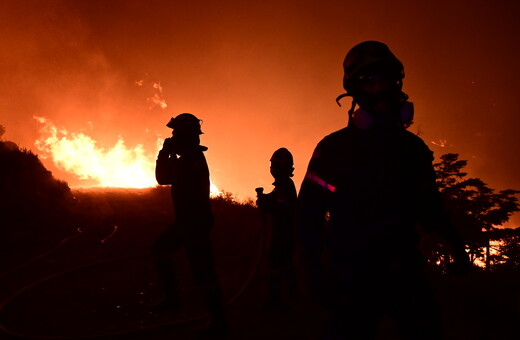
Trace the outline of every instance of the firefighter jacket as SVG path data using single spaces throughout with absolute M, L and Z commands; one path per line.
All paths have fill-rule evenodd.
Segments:
M 334 256 L 356 263 L 372 263 L 381 265 L 410 258 L 417 255 L 418 236 L 416 227 L 419 223 L 428 231 L 437 231 L 454 239 L 456 234 L 442 210 L 440 196 L 436 186 L 434 169 L 432 165 L 433 154 L 419 137 L 400 127 L 380 127 L 363 130 L 350 126 L 326 136 L 316 147 L 300 190 L 298 219 L 304 260 L 316 264 L 325 248 Z
M 201 146 L 197 146 L 196 148 L 179 156 L 170 153 L 164 149 L 160 151 L 156 163 L 156 178 L 158 183 L 162 185 L 171 185 L 171 194 L 173 205 L 175 223 L 186 223 L 193 224 L 210 225 L 212 221 L 212 215 L 210 203 L 210 182 L 208 166 L 203 152 L 208 148 Z

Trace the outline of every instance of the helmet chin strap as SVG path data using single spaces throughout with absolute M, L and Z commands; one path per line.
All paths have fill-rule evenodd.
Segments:
M 336 102 L 341 108 L 341 105 L 340 100 L 344 98 L 344 97 L 351 96 L 350 94 L 346 93 L 340 95 L 336 98 Z
M 348 112 L 348 125 L 354 124 L 353 115 L 357 104 L 354 98 L 351 105 L 351 107 Z M 341 105 L 340 100 L 345 97 L 349 96 L 353 96 L 352 95 L 348 93 L 344 93 L 344 94 L 339 95 L 336 99 L 337 104 L 341 107 Z

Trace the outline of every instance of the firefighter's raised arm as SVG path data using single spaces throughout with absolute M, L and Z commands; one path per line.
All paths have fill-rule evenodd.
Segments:
M 172 176 L 174 168 L 174 163 L 177 159 L 177 155 L 175 154 L 173 145 L 172 138 L 166 138 L 163 144 L 163 148 L 159 152 L 156 162 L 155 174 L 158 184 L 163 185 L 168 185 L 172 184 Z

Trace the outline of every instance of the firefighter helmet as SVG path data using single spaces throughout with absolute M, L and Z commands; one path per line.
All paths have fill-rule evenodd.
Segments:
M 270 160 L 271 162 L 275 163 L 284 164 L 292 166 L 293 164 L 293 157 L 291 153 L 288 149 L 284 148 L 280 148 L 274 152 Z
M 191 133 L 198 134 L 202 134 L 201 127 L 201 120 L 192 114 L 188 113 L 183 113 L 172 119 L 165 125 L 168 127 L 181 132 Z
M 361 73 L 369 67 L 373 67 L 377 66 L 382 68 L 398 81 L 401 81 L 404 77 L 404 69 L 403 65 L 390 50 L 386 44 L 376 41 L 365 41 L 353 47 L 347 54 L 343 62 L 344 71 L 343 86 L 349 95 L 352 90 L 353 90 L 354 80 L 361 75 Z

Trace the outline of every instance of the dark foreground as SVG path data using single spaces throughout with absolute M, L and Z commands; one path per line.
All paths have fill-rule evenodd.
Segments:
M 168 206 L 145 207 L 150 197 L 104 196 L 91 201 L 83 197 L 84 211 L 92 217 L 82 221 L 67 234 L 44 242 L 36 237 L 26 235 L 13 238 L 3 250 L 0 272 L 0 339 L 201 339 L 204 326 L 208 322 L 200 295 L 192 280 L 182 252 L 175 256 L 182 279 L 183 308 L 176 312 L 159 314 L 154 312 L 152 306 L 160 295 L 148 248 L 170 219 Z M 214 201 L 217 224 L 214 230 L 215 259 L 226 301 L 231 331 L 225 339 L 319 339 L 325 315 L 324 311 L 303 294 L 289 301 L 283 309 L 273 310 L 266 306 L 267 273 L 263 246 L 266 234 L 255 209 L 250 206 Z M 432 276 L 432 282 L 442 313 L 445 339 L 518 339 L 520 288 L 519 273 L 485 273 L 476 271 L 465 277 Z M 391 320 L 385 320 L 380 327 L 377 339 L 397 339 Z M 88 203 L 94 201 L 105 208 L 104 212 L 90 213 Z M 168 192 L 158 192 L 158 201 L 168 197 Z
M 20 339 L 25 338 L 48 339 L 199 339 L 208 321 L 200 294 L 192 280 L 185 255 L 182 251 L 174 256 L 183 280 L 182 284 L 183 306 L 179 311 L 166 313 L 154 313 L 153 304 L 161 297 L 149 252 L 149 246 L 165 225 L 148 226 L 147 230 L 135 230 L 131 224 L 115 226 L 107 223 L 96 227 L 82 228 L 45 249 L 34 247 L 32 252 L 27 248 L 19 257 L 17 248 L 11 249 L 11 265 L 5 265 L 0 274 L 0 309 L 0 339 Z M 292 339 L 315 339 L 318 335 L 322 317 L 321 311 L 302 297 L 291 300 L 284 309 L 274 311 L 265 306 L 266 267 L 263 249 L 264 233 L 260 222 L 246 223 L 242 220 L 251 218 L 247 213 L 235 214 L 232 222 L 239 226 L 230 234 L 219 231 L 217 225 L 214 232 L 216 261 L 228 310 L 231 332 L 228 339 L 264 339 L 269 338 Z M 249 208 L 234 207 L 243 210 Z

